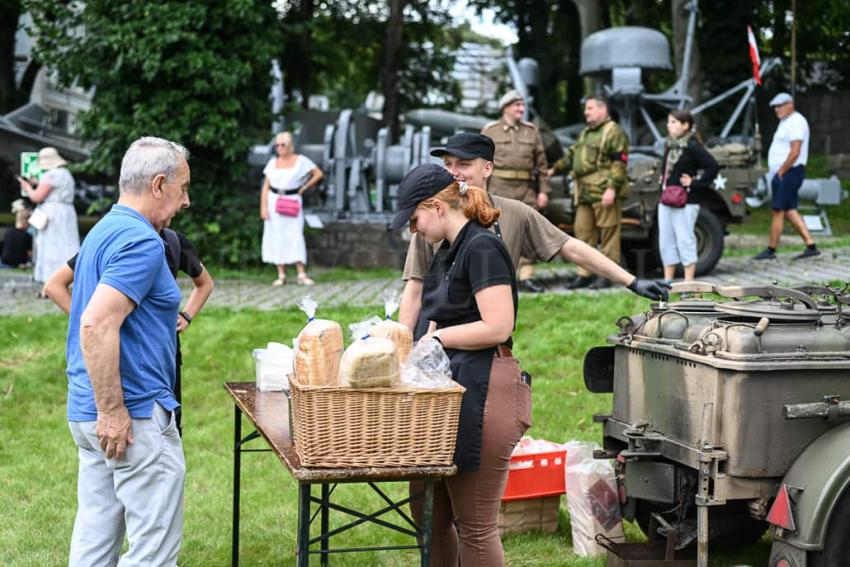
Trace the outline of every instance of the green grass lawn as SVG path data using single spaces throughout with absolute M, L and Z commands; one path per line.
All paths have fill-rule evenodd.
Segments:
M 65 319 L 59 315 L 32 317 L 4 317 L 0 323 L 0 511 L 0 545 L 3 566 L 64 565 L 75 511 L 76 451 L 65 421 L 66 379 L 64 373 Z M 228 566 L 230 557 L 233 420 L 233 406 L 222 387 L 222 382 L 253 380 L 254 372 L 250 351 L 270 340 L 288 341 L 303 325 L 303 314 L 295 309 L 270 312 L 209 310 L 199 316 L 183 339 L 184 365 L 184 443 L 187 467 L 184 538 L 180 561 L 181 566 Z M 610 410 L 610 395 L 592 395 L 584 389 L 581 373 L 583 355 L 589 347 L 603 344 L 617 317 L 647 309 L 648 302 L 625 292 L 592 296 L 548 296 L 522 299 L 514 350 L 524 367 L 534 375 L 534 425 L 531 436 L 562 442 L 572 439 L 601 440 L 600 428 L 591 421 L 592 413 Z M 242 529 L 241 562 L 246 566 L 294 564 L 297 486 L 276 458 L 268 453 L 254 453 L 243 456 Z M 514 536 L 504 539 L 508 566 L 604 566 L 605 559 L 581 559 L 572 553 L 568 517 L 562 507 L 558 533 Z M 333 565 L 418 565 L 415 552 L 386 552 L 332 557 Z M 387 543 L 406 544 L 409 540 L 363 525 L 332 545 L 350 547 Z M 764 565 L 770 545 L 764 541 L 729 555 L 712 554 L 712 565 Z M 356 509 L 375 509 L 381 505 L 362 487 L 348 485 L 336 489 Z M 346 324 L 372 314 L 375 309 L 346 308 L 320 313 Z M 627 524 L 627 535 L 634 540 L 641 537 L 637 528 Z M 407 486 L 396 484 L 390 489 L 396 496 L 404 493 Z M 332 527 L 341 521 L 332 514 Z

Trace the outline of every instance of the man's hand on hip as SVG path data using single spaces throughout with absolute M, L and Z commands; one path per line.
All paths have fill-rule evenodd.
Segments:
M 132 421 L 125 406 L 121 406 L 109 412 L 98 412 L 96 432 L 101 448 L 109 459 L 121 460 L 125 456 L 127 445 L 133 444 L 132 427 Z
M 605 191 L 602 196 L 601 201 L 602 206 L 606 208 L 611 207 L 615 202 L 616 197 L 616 193 L 614 189 L 609 187 Z

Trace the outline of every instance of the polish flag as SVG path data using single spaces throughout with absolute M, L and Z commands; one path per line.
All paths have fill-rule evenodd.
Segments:
M 751 27 L 748 25 L 747 27 L 749 54 L 752 64 L 753 77 L 757 85 L 761 85 L 762 83 L 760 72 L 760 59 L 755 37 Z

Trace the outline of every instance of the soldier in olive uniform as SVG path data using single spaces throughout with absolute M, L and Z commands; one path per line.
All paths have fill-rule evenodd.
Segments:
M 620 262 L 620 242 L 622 202 L 628 194 L 627 164 L 629 144 L 625 131 L 609 117 L 607 102 L 603 96 L 594 96 L 586 99 L 584 111 L 587 125 L 565 155 L 547 174 L 570 169 L 573 180 L 573 195 L 575 206 L 574 228 L 576 237 L 595 247 L 599 245 L 602 252 L 614 262 Z M 597 288 L 610 287 L 611 281 L 593 275 L 579 266 L 579 276 L 571 283 L 570 288 L 588 287 Z
M 518 200 L 539 210 L 545 208 L 548 203 L 548 195 L 551 191 L 546 174 L 548 167 L 543 143 L 537 127 L 533 124 L 522 120 L 525 110 L 525 102 L 523 97 L 517 90 L 511 90 L 500 99 L 499 104 L 502 115 L 501 119 L 488 123 L 480 132 L 492 139 L 495 143 L 494 168 L 487 187 L 488 191 L 497 196 Z M 520 266 L 519 274 L 520 286 L 527 291 L 540 292 L 544 288 L 531 280 L 533 273 L 533 264 L 524 260 Z

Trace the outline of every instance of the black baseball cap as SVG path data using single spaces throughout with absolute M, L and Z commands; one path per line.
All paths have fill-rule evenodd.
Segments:
M 423 201 L 437 194 L 455 181 L 453 176 L 443 166 L 431 163 L 417 166 L 405 175 L 400 183 L 398 191 L 398 212 L 389 225 L 389 230 L 397 230 L 401 228 L 408 222 L 416 207 Z
M 441 157 L 448 154 L 464 159 L 482 158 L 489 161 L 494 161 L 495 144 L 492 139 L 487 136 L 476 133 L 459 133 L 448 138 L 445 147 L 433 149 L 430 154 L 435 157 Z

